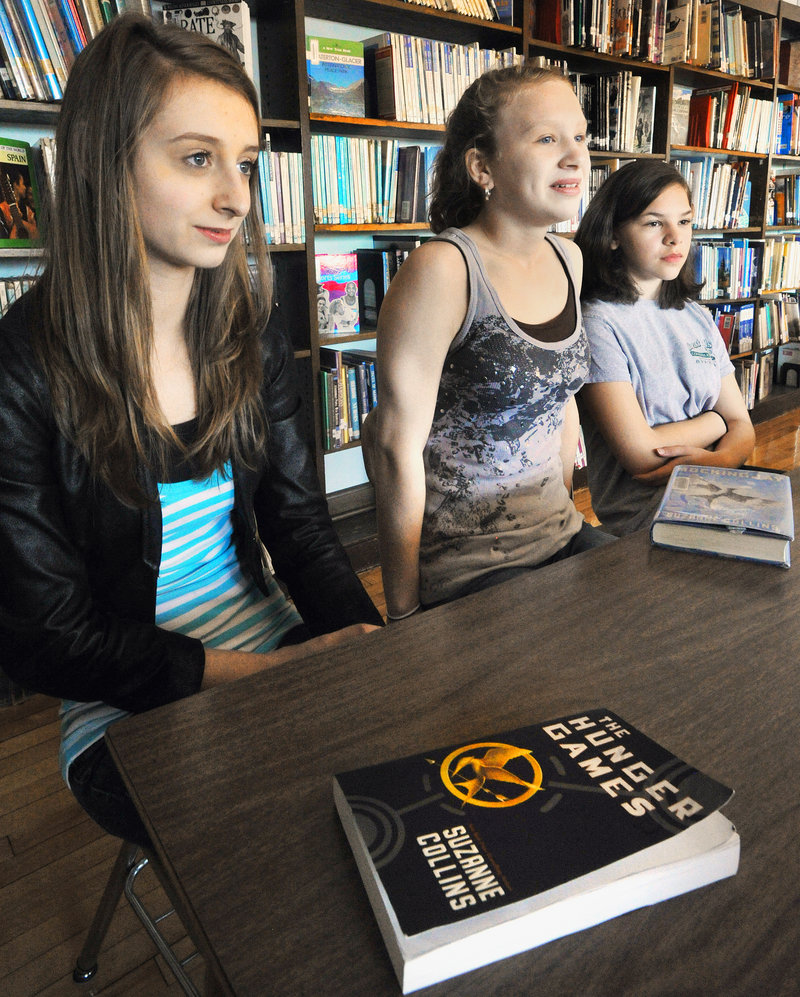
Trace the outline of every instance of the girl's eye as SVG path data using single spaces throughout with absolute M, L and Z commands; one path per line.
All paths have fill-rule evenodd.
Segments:
M 254 161 L 250 160 L 244 160 L 239 164 L 239 168 L 243 175 L 247 176 L 251 176 L 255 169 L 256 165 Z
M 540 138 L 539 142 L 543 144 L 551 144 L 554 140 L 553 136 L 548 135 Z
M 693 219 L 689 218 L 685 218 L 681 220 L 680 224 L 686 226 L 688 225 L 691 226 L 693 222 Z
M 199 167 L 203 167 L 208 164 L 209 154 L 206 152 L 196 152 L 187 157 L 187 162 L 192 166 Z
M 584 143 L 586 140 L 586 135 L 582 133 L 575 136 L 575 141 L 579 143 Z

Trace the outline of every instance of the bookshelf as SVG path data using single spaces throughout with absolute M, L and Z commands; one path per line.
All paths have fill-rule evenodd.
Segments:
M 307 435 L 315 450 L 319 472 L 337 509 L 346 509 L 350 491 L 354 505 L 364 504 L 367 487 L 357 441 L 332 452 L 324 447 L 320 377 L 320 350 L 332 346 L 351 348 L 370 346 L 372 329 L 349 335 L 320 335 L 317 319 L 315 254 L 340 253 L 371 247 L 373 236 L 415 237 L 427 232 L 425 223 L 316 224 L 311 167 L 312 136 L 328 135 L 342 137 L 398 140 L 399 144 L 435 145 L 444 134 L 441 124 L 384 120 L 374 116 L 352 117 L 309 112 L 305 52 L 306 33 L 360 40 L 387 30 L 430 40 L 501 50 L 510 49 L 529 59 L 542 58 L 565 64 L 570 72 L 581 74 L 629 73 L 654 92 L 654 108 L 651 152 L 599 148 L 591 151 L 593 165 L 612 164 L 643 156 L 746 165 L 751 187 L 749 223 L 696 230 L 697 237 L 716 245 L 729 245 L 732 240 L 746 239 L 758 247 L 800 236 L 800 223 L 771 225 L 770 177 L 800 174 L 800 155 L 780 155 L 775 152 L 773 123 L 766 152 L 671 142 L 675 112 L 673 96 L 676 85 L 695 91 L 726 87 L 733 81 L 750 88 L 751 96 L 773 103 L 779 94 L 800 91 L 780 84 L 774 75 L 762 81 L 683 62 L 661 65 L 637 56 L 615 54 L 553 39 L 534 16 L 534 9 L 561 8 L 551 0 L 514 0 L 514 26 L 487 21 L 402 0 L 250 0 L 258 81 L 262 102 L 262 129 L 270 135 L 272 149 L 301 154 L 303 165 L 305 243 L 271 246 L 277 302 L 292 333 L 304 396 Z M 24 101 L 0 100 L 0 131 L 32 141 L 31 134 L 53 132 L 58 105 Z M 782 0 L 747 0 L 739 5 L 744 22 L 775 17 L 779 38 L 800 40 L 800 7 Z M 795 286 L 762 293 L 760 286 L 737 300 L 711 298 L 711 305 L 754 305 L 757 323 L 759 312 L 782 292 L 796 292 Z M 754 416 L 771 415 L 800 401 L 794 390 L 775 386 L 766 400 L 756 404 Z M 13 267 L 35 268 L 36 253 L 0 250 L 0 276 L 14 272 Z M 745 351 L 735 357 L 738 363 L 754 360 L 757 351 Z M 773 362 L 778 346 L 771 346 Z

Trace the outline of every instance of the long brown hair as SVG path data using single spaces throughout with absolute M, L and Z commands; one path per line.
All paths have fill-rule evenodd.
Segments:
M 474 221 L 484 205 L 484 192 L 471 178 L 466 166 L 466 153 L 474 147 L 490 162 L 497 154 L 496 134 L 499 111 L 520 89 L 551 80 L 559 80 L 571 87 L 569 80 L 557 69 L 535 67 L 524 64 L 485 72 L 466 89 L 447 121 L 444 143 L 434 162 L 429 218 L 432 231 L 438 233 L 449 227 L 464 227 Z
M 74 443 L 93 471 L 124 502 L 139 506 L 147 502 L 138 471 L 144 465 L 157 473 L 166 467 L 168 449 L 179 442 L 163 418 L 152 383 L 150 364 L 153 335 L 147 257 L 137 215 L 133 171 L 137 143 L 160 109 L 165 94 L 176 79 L 198 77 L 216 81 L 246 97 L 259 121 L 258 97 L 250 78 L 225 49 L 198 33 L 155 23 L 139 15 L 122 15 L 110 23 L 77 57 L 69 78 L 57 126 L 55 191 L 45 235 L 46 266 L 35 291 L 40 315 L 35 342 L 47 375 L 58 429 Z M 186 315 L 188 349 L 196 386 L 198 421 L 196 442 L 186 451 L 198 476 L 205 476 L 231 459 L 251 465 L 268 432 L 259 393 L 261 381 L 260 337 L 271 303 L 271 275 L 255 196 L 247 219 L 255 265 L 251 273 L 243 240 L 235 239 L 219 268 L 197 269 Z

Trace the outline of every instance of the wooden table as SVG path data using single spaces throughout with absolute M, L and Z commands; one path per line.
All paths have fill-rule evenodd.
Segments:
M 741 835 L 741 865 L 736 877 L 639 911 L 430 988 L 426 993 L 514 997 L 521 995 L 797 995 L 800 991 L 800 572 L 657 549 L 642 533 L 364 637 L 349 647 L 201 694 L 112 726 L 107 738 L 116 757 L 222 991 L 243 995 L 397 995 L 398 987 L 332 801 L 332 773 L 597 706 L 612 709 L 683 758 L 737 790 L 726 810 Z M 800 524 L 800 475 L 794 473 L 795 519 Z

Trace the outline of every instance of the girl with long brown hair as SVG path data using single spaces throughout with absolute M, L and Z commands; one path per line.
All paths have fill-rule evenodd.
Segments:
M 304 438 L 292 350 L 271 300 L 270 272 L 252 196 L 260 141 L 258 99 L 251 81 L 228 52 L 205 37 L 127 14 L 116 19 L 82 51 L 70 75 L 57 130 L 57 171 L 43 273 L 35 287 L 0 322 L 0 661 L 20 685 L 62 698 L 61 770 L 81 804 L 107 830 L 144 845 L 147 836 L 107 753 L 102 733 L 116 720 L 351 638 L 381 623 L 336 537 Z M 254 263 L 250 268 L 240 229 L 249 217 Z

